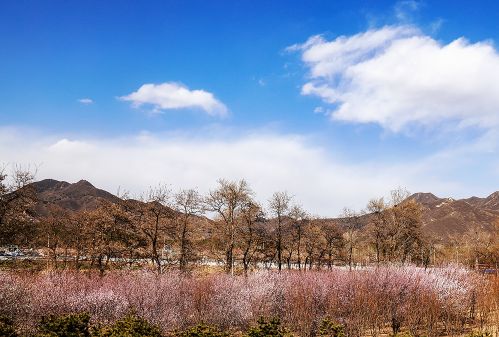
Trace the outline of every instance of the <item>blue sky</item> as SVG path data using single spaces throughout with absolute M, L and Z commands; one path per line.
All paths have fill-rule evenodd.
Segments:
M 314 214 L 335 215 L 345 206 L 361 208 L 369 198 L 386 194 L 390 189 L 403 185 L 413 192 L 430 190 L 442 196 L 487 195 L 499 188 L 498 134 L 499 128 L 499 82 L 498 28 L 495 13 L 499 12 L 499 3 L 485 0 L 478 6 L 465 1 L 239 1 L 4 1 L 0 2 L 0 161 L 8 165 L 15 163 L 38 165 L 38 176 L 74 181 L 83 178 L 111 191 L 122 185 L 136 193 L 158 182 L 208 191 L 219 177 L 247 178 L 263 201 L 274 190 L 287 189 Z

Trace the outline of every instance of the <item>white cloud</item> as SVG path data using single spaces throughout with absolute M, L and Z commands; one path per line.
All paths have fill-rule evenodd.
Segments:
M 287 49 L 301 52 L 303 61 L 309 70 L 309 78 L 302 88 L 302 94 L 318 96 L 325 102 L 332 104 L 333 109 L 331 115 L 332 119 L 358 123 L 376 123 L 387 129 L 397 132 L 412 126 L 421 126 L 432 129 L 443 125 L 460 128 L 473 126 L 486 129 L 497 128 L 499 124 L 499 84 L 496 79 L 499 78 L 499 55 L 491 43 L 487 41 L 472 43 L 461 37 L 445 45 L 412 26 L 400 25 L 380 28 L 350 36 L 342 36 L 328 42 L 321 36 L 312 36 L 305 44 L 291 46 Z
M 191 90 L 182 84 L 174 82 L 167 82 L 160 84 L 144 84 L 136 91 L 128 95 L 120 97 L 121 100 L 132 102 L 135 107 L 147 104 L 152 105 L 155 112 L 159 112 L 163 110 L 191 108 L 197 108 L 202 110 L 209 115 L 218 116 L 223 116 L 227 114 L 227 109 L 225 105 L 215 98 L 212 93 L 202 90 Z
M 0 128 L 0 158 L 6 163 L 39 164 L 38 179 L 51 178 L 74 182 L 85 178 L 98 187 L 114 192 L 120 187 L 137 194 L 160 182 L 172 184 L 173 189 L 198 187 L 203 193 L 214 187 L 218 178 L 247 179 L 255 191 L 259 200 L 265 203 L 274 191 L 287 190 L 312 213 L 327 216 L 337 216 L 344 206 L 363 208 L 370 198 L 385 195 L 394 187 L 404 186 L 413 191 L 430 191 L 442 196 L 464 197 L 471 194 L 484 195 L 490 193 L 491 182 L 497 181 L 498 177 L 481 174 L 466 184 L 459 179 L 454 180 L 449 175 L 458 168 L 473 172 L 468 165 L 475 165 L 478 161 L 472 156 L 478 151 L 493 153 L 489 155 L 496 158 L 495 135 L 475 147 L 438 153 L 425 158 L 415 158 L 413 162 L 399 163 L 350 162 L 336 155 L 329 154 L 327 150 L 302 136 L 259 132 L 240 135 L 234 138 L 205 137 L 196 139 L 180 136 L 153 135 L 148 133 L 118 138 L 73 138 L 45 135 L 24 130 Z
M 85 105 L 93 104 L 95 102 L 92 99 L 88 98 L 80 98 L 82 99 L 78 99 L 78 102 Z

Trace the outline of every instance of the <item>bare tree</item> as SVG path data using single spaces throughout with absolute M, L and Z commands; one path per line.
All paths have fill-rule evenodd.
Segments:
M 306 255 L 305 259 L 304 268 L 306 270 L 308 264 L 308 269 L 311 270 L 315 261 L 318 267 L 320 266 L 320 261 L 324 256 L 326 251 L 325 248 L 327 244 L 324 237 L 320 227 L 317 223 L 313 221 L 308 222 L 305 228 L 304 236 L 305 240 L 304 243 Z
M 385 229 L 387 226 L 386 212 L 385 211 L 388 207 L 383 198 L 377 199 L 371 199 L 368 203 L 367 207 L 367 211 L 371 217 L 369 225 L 370 236 L 375 250 L 377 264 L 379 265 L 381 261 L 384 242 L 385 236 Z
M 417 247 L 421 247 L 422 241 L 421 226 L 422 222 L 421 217 L 422 210 L 420 205 L 414 200 L 408 199 L 409 193 L 404 189 L 399 188 L 391 192 L 391 198 L 389 202 L 385 202 L 383 198 L 370 200 L 367 209 L 370 214 L 370 228 L 371 240 L 375 248 L 376 254 L 376 259 L 378 264 L 383 260 L 391 262 L 398 258 L 403 264 L 410 257 L 416 253 Z
M 67 210 L 55 205 L 49 205 L 48 210 L 48 215 L 42 218 L 39 225 L 41 231 L 39 234 L 40 241 L 46 242 L 46 246 L 52 257 L 52 262 L 54 267 L 57 267 L 57 260 L 59 251 L 62 246 L 68 247 L 69 236 L 74 233 L 70 233 L 67 229 L 71 228 L 67 225 L 71 222 L 71 215 Z
M 201 195 L 194 189 L 190 189 L 186 190 L 182 190 L 175 194 L 174 201 L 175 209 L 179 212 L 176 223 L 177 223 L 176 237 L 179 243 L 180 248 L 179 261 L 179 269 L 183 272 L 187 271 L 188 262 L 193 259 L 194 253 L 192 245 L 192 220 L 204 213 L 204 207 Z
M 87 216 L 86 212 L 78 212 L 71 215 L 70 217 L 66 219 L 66 228 L 68 236 L 67 239 L 67 245 L 73 250 L 74 256 L 74 264 L 76 269 L 79 269 L 81 266 L 81 261 L 84 256 L 87 255 L 89 248 L 89 243 L 90 241 L 88 228 L 85 226 L 88 222 Z
M 354 261 L 354 251 L 359 240 L 359 231 L 362 226 L 361 217 L 362 213 L 349 208 L 344 208 L 341 216 L 345 227 L 345 234 L 344 234 L 347 251 L 347 262 L 351 271 Z
M 292 243 L 296 250 L 296 260 L 298 265 L 298 269 L 301 270 L 302 266 L 302 250 L 303 240 L 305 229 L 306 224 L 310 217 L 304 209 L 299 205 L 295 205 L 291 207 L 289 212 L 289 216 L 291 220 L 291 228 L 290 228 Z
M 341 231 L 337 223 L 332 221 L 328 219 L 323 219 L 325 220 L 320 221 L 320 228 L 324 241 L 325 245 L 323 249 L 327 259 L 326 260 L 328 268 L 332 269 L 334 262 L 334 256 L 341 256 L 341 252 L 344 246 L 344 242 Z
M 422 210 L 421 205 L 414 200 L 404 200 L 400 203 L 393 206 L 392 210 L 395 226 L 398 229 L 395 240 L 395 246 L 393 250 L 393 253 L 400 258 L 400 262 L 404 263 L 418 254 L 423 243 L 423 238 L 421 230 L 422 222 L 421 218 Z
M 123 252 L 128 250 L 126 237 L 130 233 L 131 225 L 131 221 L 128 216 L 119 205 L 109 203 L 105 203 L 100 207 L 92 211 L 83 212 L 81 218 L 83 220 L 82 227 L 86 233 L 85 238 L 87 241 L 88 252 L 91 257 L 91 264 L 97 267 L 102 276 L 108 267 L 110 260 L 122 257 Z
M 156 266 L 158 273 L 162 273 L 162 266 L 160 248 L 160 240 L 165 238 L 167 234 L 172 228 L 175 219 L 176 213 L 171 206 L 171 198 L 170 191 L 165 185 L 159 185 L 154 188 L 150 188 L 146 195 L 141 197 L 143 204 L 138 204 L 128 208 L 135 213 L 135 220 L 138 226 L 149 242 L 151 260 Z
M 467 264 L 476 268 L 481 264 L 489 264 L 493 266 L 497 265 L 499 254 L 499 219 L 497 219 L 493 225 L 492 230 L 487 230 L 481 226 L 477 225 L 473 225 L 462 235 L 458 239 L 459 244 L 463 247 L 468 258 Z
M 247 202 L 253 193 L 245 180 L 235 181 L 228 181 L 221 178 L 218 182 L 218 186 L 215 190 L 211 190 L 205 200 L 206 205 L 208 210 L 214 212 L 218 215 L 223 227 L 223 239 L 225 247 L 225 260 L 226 272 L 233 274 L 234 270 L 234 252 L 236 240 L 237 222 L 237 216 L 239 211 Z
M 290 206 L 290 202 L 292 198 L 287 192 L 275 192 L 269 201 L 269 208 L 271 213 L 276 217 L 277 223 L 276 244 L 277 256 L 278 268 L 280 272 L 282 268 L 282 257 L 283 245 L 282 238 L 283 240 L 282 230 L 284 218 L 288 213 Z
M 263 244 L 264 240 L 262 240 L 264 234 L 261 225 L 264 220 L 264 216 L 262 208 L 259 204 L 250 198 L 241 207 L 239 217 L 241 224 L 241 246 L 243 253 L 242 259 L 245 275 L 247 275 L 253 256 L 258 251 L 259 247 Z
M 29 168 L 24 168 L 20 166 L 14 166 L 10 175 L 5 173 L 5 168 L 0 169 L 0 244 L 29 244 L 36 235 L 36 229 L 31 211 L 36 201 L 36 192 L 32 183 L 36 174 Z

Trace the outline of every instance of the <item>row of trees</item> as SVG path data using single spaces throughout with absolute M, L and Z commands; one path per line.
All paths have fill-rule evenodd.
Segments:
M 131 264 L 146 260 L 151 261 L 159 273 L 166 267 L 175 267 L 184 272 L 189 270 L 197 263 L 207 264 L 222 263 L 227 273 L 234 273 L 236 267 L 246 272 L 252 268 L 268 267 L 305 269 L 318 268 L 330 268 L 336 263 L 346 264 L 352 268 L 356 263 L 410 262 L 428 265 L 435 256 L 435 246 L 421 231 L 421 207 L 417 202 L 407 199 L 409 193 L 402 189 L 394 190 L 388 201 L 382 198 L 371 200 L 363 213 L 345 209 L 340 220 L 313 218 L 286 192 L 275 192 L 265 206 L 256 201 L 254 193 L 245 180 L 235 181 L 219 180 L 216 188 L 204 196 L 194 189 L 181 190 L 173 193 L 163 185 L 153 188 L 136 200 L 125 194 L 118 196 L 117 200 L 102 201 L 98 208 L 76 212 L 51 204 L 43 218 L 36 213 L 36 194 L 31 183 L 35 175 L 17 168 L 9 178 L 6 174 L 0 174 L 0 244 L 14 244 L 35 248 L 45 248 L 54 262 L 61 260 L 67 263 L 71 260 L 78 268 L 85 260 L 103 272 L 111 263 Z
M 5 174 L 5 169 L 0 169 L 0 244 L 11 243 L 16 243 L 24 245 L 28 245 L 35 234 L 35 227 L 32 210 L 36 202 L 36 193 L 30 184 L 33 182 L 35 175 L 31 170 L 15 166 L 10 175 Z

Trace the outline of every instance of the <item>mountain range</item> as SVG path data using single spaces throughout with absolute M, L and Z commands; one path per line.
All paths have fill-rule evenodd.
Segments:
M 447 239 L 463 234 L 472 228 L 478 227 L 486 231 L 493 231 L 494 221 L 499 220 L 499 190 L 484 198 L 476 197 L 475 196 L 465 199 L 440 198 L 431 193 L 415 193 L 409 197 L 422 205 L 423 211 L 422 218 L 424 231 L 432 236 L 443 239 Z M 37 193 L 38 200 L 35 209 L 37 214 L 42 216 L 47 214 L 51 205 L 55 205 L 69 211 L 91 210 L 96 208 L 104 201 L 115 203 L 119 201 L 118 197 L 104 190 L 97 188 L 87 181 L 83 180 L 73 183 L 51 179 L 47 179 L 32 183 Z
M 475 196 L 465 199 L 440 198 L 430 193 L 416 193 L 409 197 L 420 203 L 423 208 L 423 228 L 427 231 L 439 237 L 449 237 L 461 235 L 472 228 L 479 228 L 486 231 L 493 231 L 494 221 L 499 220 L 499 193 L 497 191 L 484 198 L 475 197 Z

